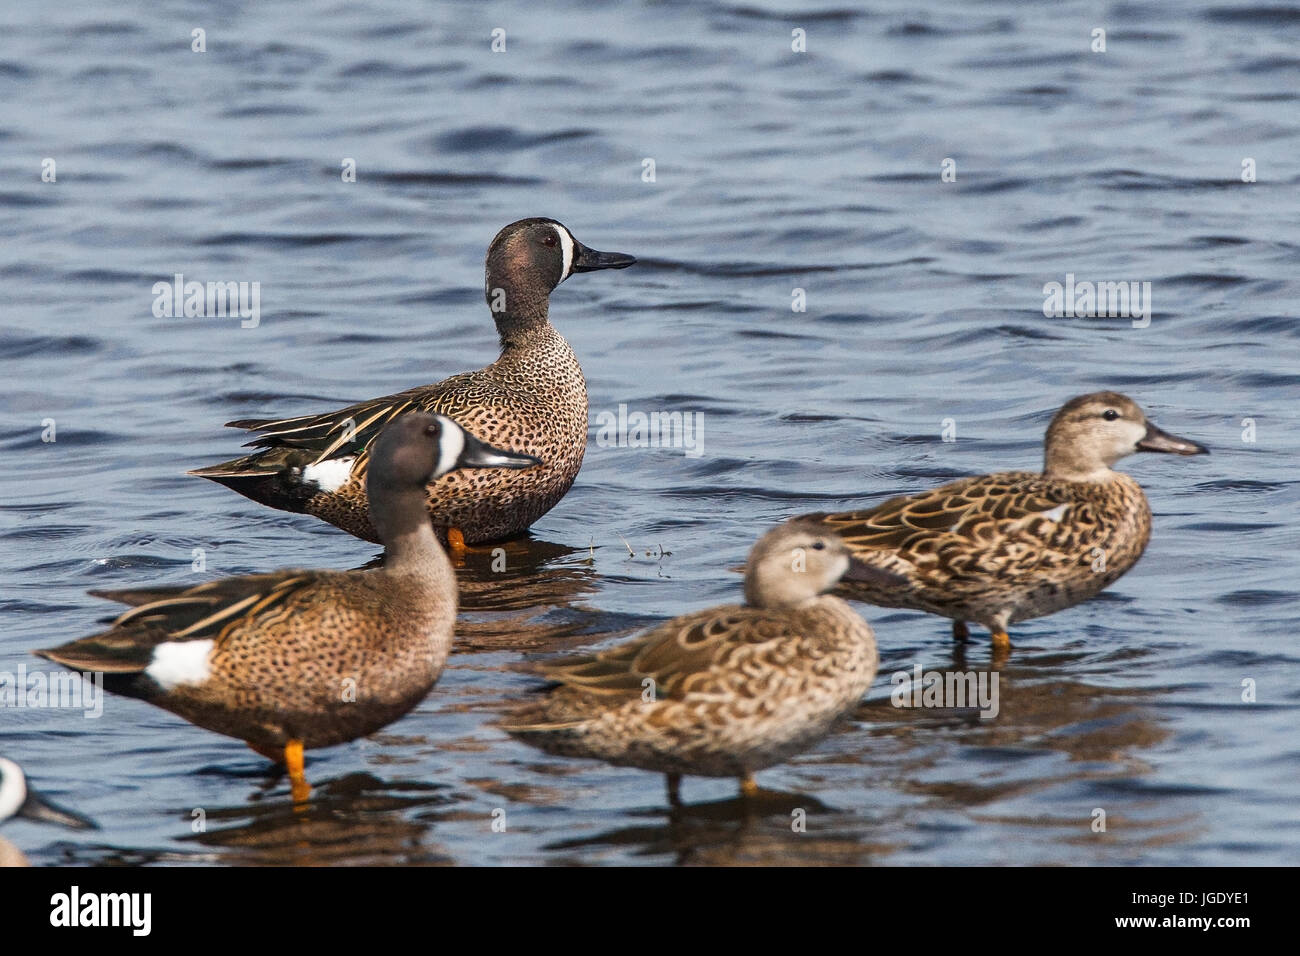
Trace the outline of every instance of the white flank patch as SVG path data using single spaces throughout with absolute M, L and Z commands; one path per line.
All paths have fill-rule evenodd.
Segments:
M 14 816 L 26 800 L 27 792 L 25 778 L 21 769 L 10 760 L 0 758 L 0 821 Z
M 570 275 L 574 257 L 574 240 L 565 227 L 556 224 L 555 229 L 559 237 L 563 253 L 563 269 L 561 277 L 561 282 Z
M 208 678 L 210 671 L 209 657 L 214 646 L 212 639 L 198 641 L 162 643 L 155 648 L 152 660 L 144 673 L 154 680 L 166 691 L 181 685 L 202 683 Z
M 440 426 L 439 439 L 439 456 L 434 477 L 439 478 L 454 469 L 465 447 L 464 431 L 456 423 L 443 416 L 437 416 Z
M 1048 511 L 1042 512 L 1040 515 L 1055 523 L 1059 523 L 1068 507 L 1068 503 L 1058 506 Z
M 328 492 L 336 491 L 347 483 L 351 476 L 352 468 L 355 457 L 328 460 L 308 466 L 303 470 L 303 480 L 316 485 L 321 491 Z

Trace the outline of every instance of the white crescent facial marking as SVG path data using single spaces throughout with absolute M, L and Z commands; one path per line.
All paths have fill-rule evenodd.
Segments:
M 25 776 L 20 768 L 12 761 L 0 757 L 0 821 L 14 816 L 26 800 L 27 792 Z
M 303 481 L 314 484 L 323 492 L 333 492 L 346 485 L 351 476 L 352 468 L 355 458 L 349 457 L 329 460 L 308 466 L 303 470 Z
M 436 416 L 440 425 L 439 436 L 439 452 L 437 466 L 433 478 L 439 478 L 454 469 L 465 447 L 464 431 L 456 423 L 443 416 Z
M 574 240 L 565 227 L 555 223 L 555 228 L 560 241 L 563 253 L 563 268 L 560 282 L 564 281 L 571 273 L 574 257 Z
M 214 645 L 214 639 L 196 641 L 169 642 L 158 645 L 154 651 L 151 663 L 144 672 L 167 691 L 181 685 L 204 683 L 211 672 L 209 658 Z

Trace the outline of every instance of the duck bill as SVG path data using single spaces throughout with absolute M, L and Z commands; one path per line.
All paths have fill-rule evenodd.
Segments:
M 628 267 L 636 263 L 635 257 L 626 254 L 601 252 L 590 248 L 575 240 L 574 258 L 570 273 L 577 273 L 594 271 L 606 269 L 620 269 Z
M 1148 423 L 1146 433 L 1136 446 L 1138 451 L 1166 453 L 1185 455 L 1209 454 L 1208 448 L 1195 442 L 1168 433 Z
M 96 824 L 88 818 L 60 807 L 29 789 L 25 801 L 17 812 L 18 816 L 35 821 L 59 824 L 74 829 L 97 829 Z
M 882 589 L 899 588 L 906 586 L 908 581 L 902 576 L 866 563 L 855 557 L 851 557 L 849 568 L 841 578 L 846 582 L 855 582 Z
M 525 469 L 541 464 L 541 460 L 533 456 L 504 450 L 481 441 L 465 431 L 464 436 L 464 445 L 456 462 L 456 468 L 484 468 L 495 467 L 517 469 Z

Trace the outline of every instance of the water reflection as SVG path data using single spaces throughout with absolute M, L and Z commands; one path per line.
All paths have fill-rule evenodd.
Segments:
M 460 609 L 452 654 L 462 654 L 496 650 L 554 650 L 571 646 L 576 636 L 590 633 L 599 626 L 599 615 L 577 603 L 598 591 L 599 583 L 591 551 L 528 536 L 489 546 L 476 547 L 453 556 L 458 578 Z M 382 563 L 381 554 L 355 570 L 373 569 Z
M 591 862 L 593 856 L 666 858 L 676 865 L 743 865 L 766 866 L 797 865 L 866 865 L 885 857 L 897 847 L 892 843 L 862 838 L 857 821 L 850 814 L 836 813 L 809 796 L 764 791 L 753 800 L 731 799 L 686 805 L 673 810 L 645 811 L 629 815 L 647 817 L 647 822 L 609 830 L 589 837 L 559 841 L 545 847 L 557 863 Z M 814 817 L 817 822 L 807 827 L 806 819 Z
M 1084 676 L 1091 672 L 1116 673 L 1152 656 L 1150 650 L 1132 647 L 1101 654 L 1085 650 L 1018 650 L 1008 659 L 972 666 L 967 645 L 953 644 L 944 662 L 918 656 L 913 660 L 891 660 L 883 679 L 921 663 L 926 670 L 950 669 L 998 676 L 997 717 L 982 720 L 977 709 L 895 707 L 888 693 L 877 693 L 853 715 L 870 746 L 863 748 L 861 762 L 887 778 L 902 794 L 915 798 L 912 812 L 899 821 L 904 827 L 933 812 L 953 812 L 968 821 L 1005 826 L 1021 840 L 1105 841 L 1119 828 L 1125 843 L 1149 839 L 1168 839 L 1170 827 L 1181 831 L 1176 839 L 1187 839 L 1196 817 L 1163 813 L 1155 800 L 1144 805 L 1126 800 L 1122 819 L 1115 814 L 1115 793 L 1138 784 L 1155 769 L 1146 754 L 1168 739 L 1172 732 L 1152 714 L 1150 690 L 1091 682 Z M 1043 815 L 1042 800 L 1024 799 L 1049 792 L 1057 814 Z M 1106 811 L 1105 830 L 1093 829 L 1098 809 Z
M 354 773 L 315 784 L 311 802 L 296 806 L 281 793 L 272 799 L 256 794 L 244 805 L 206 810 L 205 830 L 183 838 L 205 847 L 204 862 L 244 865 L 320 866 L 341 863 L 352 865 L 427 865 L 452 863 L 450 854 L 430 840 L 431 825 L 419 811 L 453 804 L 454 800 L 447 787 L 407 780 L 387 782 L 367 773 Z
M 541 650 L 562 649 L 575 637 L 596 628 L 599 615 L 577 603 L 597 591 L 599 584 L 589 552 L 530 537 L 504 543 L 491 549 L 470 551 L 461 557 L 457 571 L 461 606 L 454 653 L 500 650 Z

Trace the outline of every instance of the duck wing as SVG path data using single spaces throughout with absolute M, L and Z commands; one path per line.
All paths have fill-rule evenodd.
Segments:
M 114 619 L 108 630 L 52 648 L 34 651 L 38 655 L 72 669 L 117 674 L 141 673 L 152 663 L 155 649 L 161 644 L 203 640 L 219 640 L 231 625 L 289 611 L 296 599 L 312 588 L 329 572 L 286 571 L 229 578 L 189 587 L 90 592 L 95 595 L 135 606 Z
M 1046 482 L 1034 473 L 1011 472 L 967 478 L 920 494 L 895 497 L 873 508 L 846 512 L 810 514 L 807 518 L 835 531 L 855 553 L 869 559 L 873 552 L 893 552 L 901 556 L 927 550 L 945 539 L 985 545 L 1031 528 L 1039 518 L 1049 523 L 1059 521 L 1072 502 L 1059 487 Z

